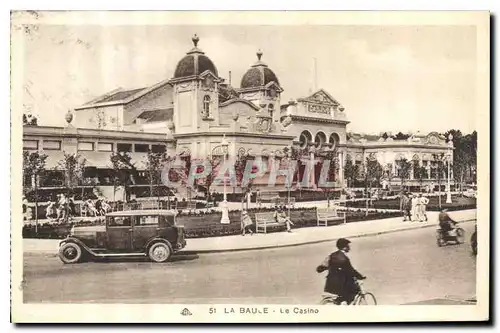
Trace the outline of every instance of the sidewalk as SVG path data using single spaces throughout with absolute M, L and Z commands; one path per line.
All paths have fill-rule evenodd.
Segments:
M 429 221 L 421 223 L 417 222 L 403 222 L 401 217 L 350 223 L 327 227 L 311 227 L 294 229 L 292 233 L 278 232 L 267 234 L 242 235 L 204 238 L 187 239 L 187 247 L 182 251 L 187 251 L 199 253 L 208 253 L 263 249 L 293 246 L 331 241 L 342 237 L 349 238 L 363 237 L 406 230 L 434 227 L 438 224 L 438 212 L 428 212 Z M 23 250 L 25 254 L 48 254 L 56 255 L 60 240 L 34 239 L 23 239 Z M 476 209 L 450 212 L 452 218 L 460 222 L 472 221 L 476 219 Z

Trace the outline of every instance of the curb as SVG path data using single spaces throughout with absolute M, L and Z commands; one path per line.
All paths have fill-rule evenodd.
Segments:
M 195 250 L 181 251 L 177 253 L 182 255 L 197 254 L 223 253 L 247 251 L 255 251 L 271 249 L 293 247 L 297 246 L 317 244 L 322 243 L 334 241 L 337 238 L 330 238 L 328 239 L 324 239 L 311 241 L 307 241 L 298 243 L 281 245 L 272 245 L 249 248 L 218 249 L 210 250 Z M 428 228 L 438 226 L 435 224 L 426 224 L 404 229 L 391 230 L 361 234 L 349 236 L 344 237 L 353 239 L 366 237 L 370 237 L 392 233 L 402 232 L 407 231 Z M 44 257 L 56 257 L 59 255 L 56 253 L 38 252 L 24 252 L 24 255 Z M 459 223 L 463 223 L 475 221 L 478 219 L 466 219 L 468 220 L 456 221 Z
M 293 244 L 277 245 L 273 245 L 250 248 L 220 249 L 222 250 L 201 250 L 197 251 L 193 250 L 189 251 L 181 251 L 178 253 L 187 254 L 200 254 L 217 253 L 230 252 L 253 251 L 271 249 L 292 247 L 306 245 L 317 244 L 321 243 L 330 242 L 335 240 L 338 238 L 332 238 L 326 239 L 302 242 Z M 376 232 L 361 234 L 350 236 L 345 236 L 345 238 L 349 238 L 353 239 L 357 238 L 370 237 L 386 234 L 406 231 L 427 228 L 438 226 L 434 224 L 424 224 L 426 225 L 417 226 L 409 228 Z M 466 219 L 468 220 L 456 221 L 459 223 L 463 223 L 475 221 L 478 219 Z

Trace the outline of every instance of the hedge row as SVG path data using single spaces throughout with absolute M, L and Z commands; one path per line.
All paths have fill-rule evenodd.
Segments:
M 241 212 L 237 211 L 229 211 L 230 224 L 220 224 L 222 214 L 218 212 L 201 212 L 197 214 L 183 214 L 177 217 L 177 224 L 185 226 L 186 238 L 195 238 L 214 237 L 239 234 L 241 232 L 240 225 L 240 216 Z M 60 239 L 66 237 L 74 225 L 104 225 L 104 219 L 100 219 L 96 221 L 83 221 L 75 223 L 63 224 L 53 224 L 45 223 L 38 226 L 38 232 L 37 234 L 33 224 L 23 226 L 23 238 L 39 238 Z M 311 227 L 317 225 L 315 207 L 308 209 L 295 209 L 290 211 L 290 217 L 294 224 L 293 228 Z M 353 222 L 402 216 L 401 212 L 370 212 L 366 217 L 364 210 L 359 209 L 358 211 L 349 211 L 346 218 L 347 222 Z M 250 216 L 255 220 L 254 213 L 257 212 L 273 211 L 271 210 L 258 210 L 249 210 Z M 270 229 L 271 232 L 276 230 Z

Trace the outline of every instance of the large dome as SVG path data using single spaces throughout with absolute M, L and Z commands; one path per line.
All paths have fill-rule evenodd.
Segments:
M 217 70 L 214 64 L 211 59 L 206 56 L 201 50 L 197 48 L 199 38 L 195 35 L 192 39 L 194 44 L 194 48 L 187 53 L 178 63 L 175 70 L 174 74 L 174 78 L 180 78 L 187 77 L 195 75 L 199 75 L 207 70 L 211 71 L 215 76 L 219 76 Z
M 243 89 L 248 88 L 261 87 L 266 85 L 271 82 L 275 82 L 279 87 L 279 82 L 276 75 L 266 64 L 261 61 L 262 54 L 261 50 L 257 53 L 258 61 L 243 75 L 240 86 Z

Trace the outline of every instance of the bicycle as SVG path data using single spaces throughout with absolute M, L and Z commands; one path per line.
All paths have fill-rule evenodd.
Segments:
M 376 297 L 370 292 L 366 292 L 363 287 L 363 284 L 361 280 L 355 280 L 358 287 L 358 291 L 353 301 L 349 305 L 377 305 Z M 333 294 L 329 293 L 325 293 L 322 298 L 320 304 L 323 305 L 329 304 L 342 305 L 337 303 L 337 298 L 340 296 Z

